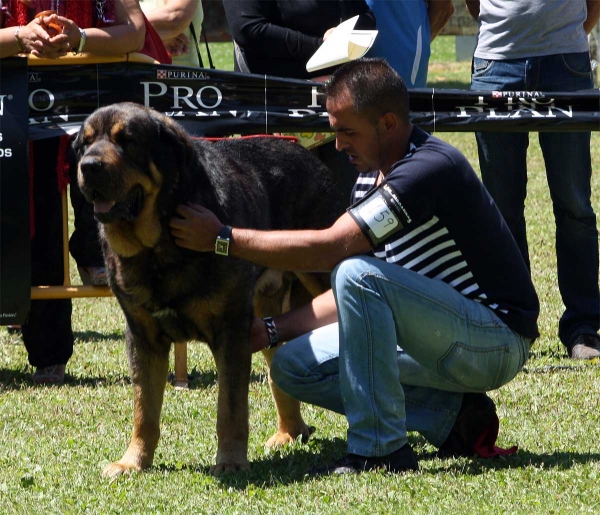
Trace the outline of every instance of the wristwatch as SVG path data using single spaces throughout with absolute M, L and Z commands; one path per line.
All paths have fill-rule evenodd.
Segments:
M 225 225 L 221 229 L 216 239 L 215 244 L 215 253 L 219 255 L 228 256 L 229 254 L 229 248 L 231 237 L 232 231 L 232 227 Z

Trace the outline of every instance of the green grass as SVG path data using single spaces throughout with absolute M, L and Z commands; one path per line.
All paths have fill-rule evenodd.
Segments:
M 556 266 L 553 248 L 554 224 L 539 145 L 532 133 L 527 211 L 534 280 L 542 303 L 540 326 L 542 336 L 536 343 L 526 369 L 510 384 L 491 394 L 498 406 L 501 423 L 500 446 L 520 445 L 517 455 L 495 460 L 436 459 L 427 455 L 433 450 L 420 436 L 411 434 L 409 439 L 421 456 L 421 471 L 411 475 L 366 474 L 356 477 L 307 479 L 303 471 L 344 453 L 345 418 L 308 405 L 303 408 L 304 417 L 318 429 L 311 441 L 276 452 L 265 451 L 263 444 L 275 429 L 276 418 L 261 357 L 255 357 L 250 392 L 251 405 L 249 456 L 253 465 L 249 472 L 219 479 L 207 475 L 216 451 L 215 420 L 217 386 L 213 362 L 205 345 L 189 345 L 190 390 L 181 392 L 168 385 L 162 419 L 162 435 L 152 469 L 142 473 L 129 475 L 112 482 L 99 476 L 107 462 L 120 458 L 128 443 L 132 424 L 132 397 L 123 338 L 124 318 L 114 299 L 80 299 L 74 301 L 75 350 L 67 370 L 67 382 L 63 387 L 44 388 L 32 386 L 26 352 L 19 338 L 0 329 L 0 514 L 185 514 L 410 513 L 421 514 L 510 513 L 599 513 L 600 452 L 598 442 L 600 371 L 597 363 L 575 363 L 567 359 L 555 333 L 562 306 L 556 283 Z M 430 83 L 443 88 L 451 69 L 456 71 L 459 82 L 468 84 L 468 63 L 433 63 Z M 477 156 L 472 133 L 439 133 L 441 137 L 461 149 L 477 169 Z M 210 44 L 214 57 L 219 49 L 219 68 L 231 69 L 230 44 Z M 600 134 L 592 134 L 593 167 L 600 170 Z M 593 204 L 600 212 L 600 177 L 593 174 Z M 436 46 L 451 45 L 451 38 L 438 38 Z M 449 55 L 452 50 L 444 47 L 433 55 Z
M 209 43 L 209 51 L 215 68 L 228 71 L 233 71 L 233 45 L 231 42 L 221 43 Z M 200 44 L 200 50 L 205 67 L 209 67 L 209 62 L 206 46 L 203 40 Z

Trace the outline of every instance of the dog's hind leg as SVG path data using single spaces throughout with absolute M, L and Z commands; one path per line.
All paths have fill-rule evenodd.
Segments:
M 330 273 L 318 273 L 294 272 L 294 273 L 304 288 L 313 298 L 319 296 L 330 288 Z M 301 299 L 300 304 L 305 303 Z
M 273 398 L 277 408 L 278 422 L 276 433 L 267 440 L 266 447 L 273 447 L 281 446 L 292 442 L 299 438 L 304 442 L 308 441 L 312 431 L 302 418 L 300 407 L 300 402 L 285 394 L 272 380 L 269 373 L 269 383 Z M 255 314 L 259 316 L 273 316 L 290 310 L 292 289 L 294 285 L 294 280 L 290 274 L 286 274 L 273 270 L 267 270 L 261 277 L 257 284 L 254 304 Z M 271 361 L 276 349 L 264 349 L 262 353 L 270 370 Z M 311 296 L 306 296 L 305 302 L 310 301 Z
M 160 418 L 168 372 L 170 345 L 166 342 L 157 344 L 155 339 L 153 345 L 146 339 L 148 335 L 140 336 L 134 336 L 128 328 L 127 333 L 127 345 L 134 395 L 134 424 L 132 436 L 128 449 L 120 460 L 105 467 L 102 475 L 112 478 L 133 470 L 138 471 L 151 466 L 160 435 Z
M 309 427 L 304 421 L 301 414 L 300 406 L 300 402 L 287 395 L 273 382 L 269 373 L 269 384 L 273 398 L 277 407 L 278 425 L 276 433 L 269 438 L 265 445 L 268 447 L 276 447 L 288 444 L 294 441 L 298 438 L 301 438 L 303 442 L 307 442 L 311 434 L 314 429 Z M 263 350 L 262 352 L 269 368 L 275 349 L 270 350 Z

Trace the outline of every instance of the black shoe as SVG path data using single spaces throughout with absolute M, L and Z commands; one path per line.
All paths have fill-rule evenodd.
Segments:
M 440 447 L 437 455 L 441 457 L 456 456 L 474 456 L 476 453 L 474 449 L 477 442 L 489 426 L 498 421 L 494 401 L 484 393 L 464 393 L 462 404 L 453 427 L 444 443 Z
M 307 474 L 311 476 L 337 474 L 357 474 L 366 471 L 384 469 L 390 472 L 418 471 L 418 462 L 412 447 L 407 443 L 403 447 L 387 455 L 378 457 L 367 457 L 354 454 L 349 454 L 333 463 L 320 467 L 312 469 Z
M 579 334 L 574 340 L 568 348 L 568 354 L 573 359 L 592 359 L 600 357 L 600 336 L 597 334 Z

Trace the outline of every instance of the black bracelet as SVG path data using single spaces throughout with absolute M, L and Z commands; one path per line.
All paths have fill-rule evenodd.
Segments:
M 274 321 L 272 317 L 264 317 L 263 320 L 265 324 L 269 338 L 269 343 L 266 347 L 266 349 L 271 349 L 277 346 L 279 342 L 278 337 L 277 329 Z

